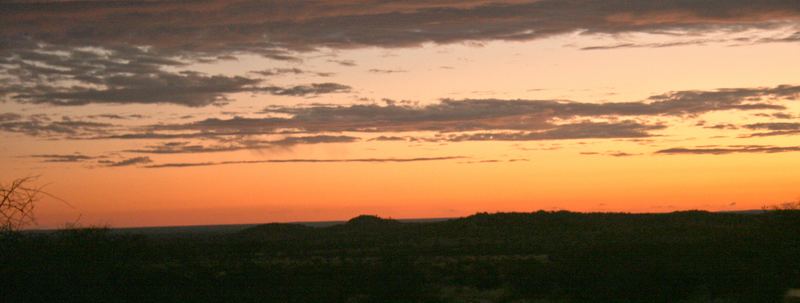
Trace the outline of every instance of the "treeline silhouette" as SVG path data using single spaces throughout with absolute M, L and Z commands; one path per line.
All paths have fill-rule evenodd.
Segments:
M 328 227 L 312 227 L 295 224 L 264 224 L 233 234 L 208 236 L 154 237 L 113 232 L 107 228 L 65 229 L 50 233 L 4 232 L 0 238 L 0 302 L 782 302 L 787 289 L 800 287 L 800 210 L 776 210 L 755 214 L 715 213 L 693 211 L 658 214 L 591 213 L 554 212 L 478 214 L 469 217 L 429 223 L 406 223 L 364 215 L 342 224 Z

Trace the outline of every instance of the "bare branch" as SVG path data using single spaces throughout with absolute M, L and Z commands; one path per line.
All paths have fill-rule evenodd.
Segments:
M 36 176 L 21 178 L 14 180 L 9 184 L 0 184 L 0 195 L 3 199 L 0 203 L 0 230 L 17 230 L 35 222 L 34 212 L 33 214 L 35 204 L 43 196 L 52 196 L 43 191 L 43 186 L 28 186 L 37 180 Z

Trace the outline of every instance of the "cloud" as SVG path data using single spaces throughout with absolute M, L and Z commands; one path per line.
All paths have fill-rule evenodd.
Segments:
M 71 163 L 84 162 L 92 160 L 99 158 L 97 157 L 89 156 L 78 153 L 73 154 L 41 154 L 31 155 L 27 157 L 42 159 L 42 162 L 53 163 Z
M 290 130 L 300 132 L 400 132 L 423 131 L 453 132 L 510 130 L 523 131 L 546 131 L 556 127 L 553 121 L 559 119 L 592 118 L 613 118 L 641 116 L 694 116 L 714 111 L 784 109 L 783 105 L 775 104 L 774 100 L 796 100 L 800 91 L 800 86 L 782 85 L 776 87 L 758 88 L 737 88 L 706 91 L 677 91 L 653 96 L 639 101 L 612 103 L 591 103 L 557 100 L 511 100 L 489 99 L 443 100 L 437 103 L 421 105 L 388 103 L 384 105 L 376 104 L 335 105 L 315 104 L 304 106 L 272 106 L 262 112 L 272 116 L 264 118 L 253 118 L 235 117 L 228 119 L 213 118 L 189 123 L 153 126 L 153 131 L 190 131 L 208 134 L 264 134 Z M 532 134 L 532 136 L 545 136 L 563 137 L 584 129 L 576 126 L 570 128 L 561 127 L 558 133 Z M 606 131 L 610 129 L 594 129 L 600 131 Z
M 329 59 L 328 62 L 339 64 L 339 65 L 344 66 L 350 67 L 358 65 L 352 60 L 339 60 Z
M 680 40 L 650 43 L 642 42 L 630 42 L 602 45 L 596 45 L 579 48 L 586 51 L 596 50 L 609 50 L 627 48 L 660 48 L 699 45 L 704 45 L 712 43 L 726 43 L 730 46 L 747 45 L 769 43 L 792 42 L 800 41 L 800 33 L 796 32 L 785 33 L 770 33 L 764 34 L 744 33 L 747 35 L 734 36 L 731 31 L 724 31 L 721 38 L 695 38 L 683 40 L 677 37 L 676 38 Z M 796 25 L 794 27 L 790 26 L 790 28 L 797 28 Z
M 243 139 L 225 140 L 229 143 L 212 145 L 192 144 L 188 142 L 167 142 L 154 145 L 150 145 L 142 149 L 137 149 L 127 150 L 124 152 L 140 153 L 163 154 L 202 153 L 225 152 L 244 150 L 280 148 L 291 147 L 297 145 L 333 143 L 350 143 L 358 141 L 360 138 L 349 136 L 314 135 L 316 136 L 290 136 L 277 140 L 263 140 Z
M 582 102 L 562 100 L 445 99 L 435 103 L 422 105 L 412 102 L 395 102 L 389 99 L 383 104 L 364 104 L 336 105 L 317 103 L 294 106 L 273 105 L 263 110 L 264 117 L 210 118 L 186 123 L 158 124 L 134 127 L 62 117 L 60 121 L 43 115 L 24 116 L 14 113 L 0 113 L 0 131 L 21 133 L 33 136 L 56 137 L 79 139 L 146 139 L 169 140 L 206 139 L 220 140 L 226 137 L 267 135 L 314 134 L 349 132 L 374 133 L 417 132 L 462 133 L 448 136 L 453 141 L 576 139 L 578 138 L 634 138 L 651 136 L 650 131 L 664 129 L 667 125 L 641 122 L 651 117 L 694 117 L 709 112 L 733 110 L 768 110 L 785 109 L 781 102 L 797 99 L 800 94 L 800 86 L 781 85 L 774 87 L 748 88 L 732 88 L 702 91 L 677 91 L 656 95 L 637 101 L 609 103 Z M 340 91 L 348 87 L 331 83 L 271 90 L 273 94 L 293 94 L 299 96 Z M 434 141 L 443 139 L 382 134 L 371 141 Z M 194 146 L 201 150 L 219 149 L 223 151 L 247 148 L 239 146 Z M 109 114 L 90 117 L 116 120 L 127 116 Z M 708 127 L 726 129 L 731 125 L 713 125 Z M 783 134 L 795 130 L 772 130 L 782 132 L 771 135 Z M 262 142 L 272 147 L 280 142 Z
M 368 72 L 373 73 L 391 74 L 392 73 L 403 73 L 407 72 L 406 70 L 396 69 L 369 69 Z
M 147 118 L 146 116 L 138 114 L 121 115 L 119 114 L 100 114 L 96 115 L 91 115 L 87 116 L 88 118 L 95 119 L 100 119 L 121 120 L 138 119 L 142 119 Z
M 74 120 L 68 117 L 64 117 L 60 120 L 53 120 L 49 117 L 44 115 L 37 115 L 25 116 L 7 113 L 5 114 L 0 114 L 0 131 L 15 133 L 20 133 L 31 136 L 50 137 L 66 137 L 70 138 L 87 136 L 100 134 L 104 134 L 115 129 L 115 125 L 106 123 L 78 120 Z
M 602 155 L 616 157 L 627 157 L 641 155 L 639 154 L 634 154 L 626 152 L 618 151 L 608 151 L 606 152 L 580 152 L 581 155 Z
M 369 141 L 411 141 L 415 140 L 415 138 L 410 136 L 388 136 L 383 135 L 369 139 Z
M 766 103 L 770 99 L 781 99 L 796 100 L 800 95 L 800 86 L 794 85 L 780 85 L 775 87 L 745 88 L 729 88 L 712 91 L 678 91 L 649 97 L 650 110 L 659 111 L 668 114 L 697 114 L 712 111 L 737 109 L 742 110 L 773 109 L 783 109 L 782 106 Z
M 194 107 L 227 104 L 227 94 L 245 92 L 303 96 L 348 91 L 348 86 L 335 83 L 315 83 L 285 87 L 260 85 L 263 80 L 241 76 L 210 75 L 191 71 L 166 71 L 172 69 L 186 68 L 190 60 L 166 56 L 153 50 L 127 46 L 110 49 L 98 49 L 86 48 L 63 50 L 55 46 L 36 44 L 30 49 L 17 50 L 4 58 L 0 56 L 0 71 L 10 77 L 0 90 L 0 100 L 13 100 L 21 103 L 71 106 L 91 104 L 173 104 Z M 272 73 L 304 72 L 298 69 L 275 69 Z
M 274 68 L 270 69 L 256 71 L 251 71 L 250 73 L 256 74 L 264 76 L 277 76 L 289 74 L 299 75 L 302 74 L 312 74 L 321 77 L 329 77 L 333 75 L 333 73 L 323 72 L 310 72 L 302 69 L 296 68 Z
M 299 3 L 216 0 L 180 3 L 157 1 L 136 2 L 32 1 L 5 2 L 0 13 L 0 74 L 10 76 L 0 82 L 0 100 L 14 100 L 25 103 L 58 105 L 109 104 L 174 104 L 194 107 L 225 104 L 229 93 L 258 92 L 292 96 L 301 96 L 348 91 L 346 84 L 320 83 L 280 87 L 273 86 L 259 87 L 260 80 L 243 76 L 209 75 L 185 70 L 193 64 L 229 60 L 245 54 L 255 54 L 278 60 L 299 60 L 300 53 L 323 49 L 348 49 L 370 47 L 388 48 L 418 46 L 430 42 L 443 44 L 498 40 L 511 41 L 531 40 L 569 33 L 597 34 L 644 33 L 696 34 L 710 31 L 743 32 L 752 29 L 798 28 L 800 9 L 794 0 L 753 1 L 737 0 L 687 1 L 677 0 L 639 2 L 634 5 L 625 0 L 545 0 L 533 1 L 505 0 L 439 1 L 432 3 L 417 1 L 398 3 L 374 0 L 352 1 L 306 1 Z M 790 36 L 756 39 L 751 43 L 769 43 L 779 41 L 798 41 L 797 29 Z M 297 68 L 262 70 L 261 75 L 305 72 Z M 352 60 L 330 60 L 345 66 L 356 66 Z M 373 69 L 377 72 L 397 71 Z
M 23 118 L 23 116 L 19 114 L 8 112 L 10 113 L 4 113 L 0 114 L 0 123 L 5 122 L 15 121 L 19 120 Z
M 716 147 L 682 148 L 683 147 L 660 150 L 655 153 L 660 154 L 668 154 L 672 155 L 687 154 L 698 154 L 719 155 L 737 153 L 772 153 L 795 152 L 800 151 L 800 146 L 782 146 L 760 145 L 734 145 L 736 146 Z
M 359 138 L 350 136 L 342 136 L 320 135 L 314 136 L 292 136 L 286 137 L 282 139 L 274 141 L 269 141 L 270 145 L 288 146 L 302 144 L 309 144 L 332 143 L 347 143 L 354 142 L 359 140 Z
M 739 128 L 739 127 L 733 124 L 727 123 L 721 123 L 719 124 L 707 125 L 703 126 L 704 128 L 711 129 L 730 130 L 734 130 Z
M 800 130 L 800 123 L 788 122 L 773 122 L 771 123 L 758 123 L 746 125 L 745 127 L 751 129 L 761 129 L 777 131 L 786 130 Z
M 537 132 L 495 133 L 485 133 L 465 134 L 450 136 L 446 139 L 451 142 L 472 141 L 523 141 L 546 140 L 616 138 L 639 138 L 652 136 L 647 131 L 662 129 L 666 127 L 662 125 L 645 125 L 630 121 L 624 121 L 617 123 L 604 123 L 586 122 L 571 124 L 559 125 L 549 129 Z
M 491 163 L 512 162 L 527 162 L 530 160 L 526 159 L 515 158 L 513 159 L 504 160 L 492 159 L 479 160 L 471 161 L 467 161 L 457 162 L 460 164 L 480 164 Z
M 249 148 L 257 149 L 261 147 L 255 146 L 247 147 L 249 146 L 229 145 L 212 145 L 212 146 L 197 144 L 192 144 L 188 142 L 166 142 L 154 145 L 149 145 L 144 148 L 138 149 L 125 150 L 125 152 L 135 153 L 158 154 L 175 154 L 198 153 L 202 153 L 225 152 L 241 150 Z
M 770 122 L 766 123 L 757 123 L 753 124 L 745 125 L 746 128 L 754 130 L 768 130 L 764 132 L 749 134 L 748 137 L 763 137 L 770 136 L 791 135 L 800 134 L 800 123 L 790 122 Z
M 701 40 L 679 41 L 675 42 L 653 43 L 624 43 L 609 45 L 599 45 L 595 46 L 581 47 L 580 50 L 584 50 L 588 51 L 593 50 L 607 50 L 625 48 L 659 48 L 679 46 L 693 45 L 697 45 L 704 44 L 710 42 L 722 42 L 717 40 L 713 41 L 702 39 Z
M 147 168 L 176 168 L 185 167 L 208 166 L 239 164 L 253 164 L 276 163 L 348 163 L 352 162 L 371 163 L 401 163 L 427 161 L 438 161 L 460 159 L 467 158 L 462 156 L 448 156 L 446 157 L 428 157 L 406 158 L 368 158 L 346 159 L 283 159 L 261 160 L 222 161 L 218 162 L 195 162 L 173 163 L 158 164 L 143 166 Z
M 298 68 L 274 68 L 272 69 L 263 70 L 257 71 L 252 71 L 249 73 L 253 73 L 265 76 L 274 76 L 288 74 L 303 74 L 307 72 Z
M 131 158 L 125 159 L 119 161 L 103 160 L 97 162 L 107 167 L 115 167 L 132 166 L 146 164 L 154 162 L 148 157 L 135 157 Z
M 766 117 L 770 117 L 778 119 L 792 119 L 796 118 L 796 116 L 792 114 L 788 113 L 777 112 L 769 115 L 766 115 Z
M 334 93 L 341 93 L 348 92 L 352 89 L 350 86 L 334 83 L 315 83 L 307 85 L 301 85 L 289 87 L 278 87 L 274 86 L 262 87 L 256 90 L 270 93 L 274 95 L 293 96 L 299 96 L 316 95 Z
M 508 0 L 439 1 L 432 3 L 417 1 L 399 3 L 373 0 L 355 1 L 308 1 L 297 3 L 218 0 L 186 3 L 160 2 L 130 2 L 25 1 L 5 4 L 0 16 L 0 46 L 23 38 L 63 45 L 147 45 L 169 52 L 196 52 L 214 58 L 233 52 L 254 52 L 280 59 L 291 59 L 291 54 L 281 50 L 305 50 L 318 48 L 389 47 L 416 46 L 426 42 L 443 43 L 498 40 L 528 40 L 575 32 L 616 34 L 633 32 L 704 31 L 712 29 L 743 30 L 796 22 L 800 11 L 794 0 L 780 0 L 755 2 L 739 0 L 682 1 L 678 0 L 638 2 L 634 5 L 624 0 L 548 0 L 530 1 Z
M 68 88 L 54 87 L 36 87 L 20 91 L 11 98 L 22 103 L 59 105 L 64 106 L 84 105 L 93 103 L 106 104 L 130 104 L 134 103 L 151 104 L 173 104 L 194 107 L 225 104 L 227 100 L 223 95 L 236 92 L 253 91 L 249 87 L 259 82 L 256 80 L 242 77 L 210 76 L 195 74 L 182 74 L 160 73 L 158 74 L 122 76 L 108 78 L 103 80 L 108 87 L 101 89 L 72 87 Z

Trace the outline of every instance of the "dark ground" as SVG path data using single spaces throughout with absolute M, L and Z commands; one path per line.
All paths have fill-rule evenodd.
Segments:
M 141 233 L 104 229 L 76 229 L 34 233 L 3 233 L 0 237 L 0 302 L 781 302 L 788 288 L 800 288 L 800 211 L 782 210 L 751 214 L 691 211 L 666 214 L 642 214 L 550 212 L 483 214 L 443 221 L 406 223 L 363 215 L 338 226 L 314 227 L 298 224 L 268 224 L 220 233 Z

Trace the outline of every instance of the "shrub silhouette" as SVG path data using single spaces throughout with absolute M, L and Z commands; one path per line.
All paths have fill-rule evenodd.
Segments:
M 44 193 L 41 187 L 36 187 L 32 184 L 36 179 L 36 177 L 26 177 L 13 180 L 8 184 L 0 184 L 0 230 L 12 231 L 17 230 L 30 224 L 35 223 L 35 219 L 33 211 L 35 204 L 41 197 Z

